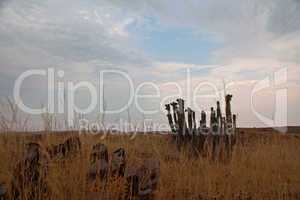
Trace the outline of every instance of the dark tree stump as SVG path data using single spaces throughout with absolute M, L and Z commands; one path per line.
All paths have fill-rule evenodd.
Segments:
M 122 148 L 120 148 L 113 152 L 111 163 L 111 172 L 112 176 L 123 177 L 125 172 L 126 164 L 126 157 L 125 150 Z
M 78 154 L 81 150 L 81 144 L 80 139 L 78 136 L 74 136 L 67 139 L 64 143 L 56 145 L 53 146 L 47 149 L 48 152 L 51 158 L 51 159 L 58 158 L 65 158 Z
M 94 182 L 99 176 L 100 181 L 107 181 L 108 171 L 109 167 L 108 162 L 108 152 L 107 147 L 103 144 L 99 143 L 95 145 L 94 145 L 92 149 L 92 151 L 90 155 L 90 166 L 88 174 L 88 181 L 90 182 Z
M 49 195 L 49 187 L 46 178 L 48 174 L 48 164 L 49 160 L 48 155 L 42 148 L 38 143 L 28 143 L 26 153 L 23 160 L 18 163 L 13 172 L 13 177 L 11 186 L 12 198 L 13 199 L 21 200 L 26 199 L 31 200 L 48 199 Z
M 141 167 L 137 169 L 127 169 L 126 171 L 126 175 L 125 175 L 127 183 L 126 188 L 125 199 L 127 200 L 132 199 L 145 200 L 149 200 L 154 199 L 154 193 L 157 188 L 158 182 L 159 182 L 160 172 L 160 164 L 158 160 L 151 159 L 147 159 Z

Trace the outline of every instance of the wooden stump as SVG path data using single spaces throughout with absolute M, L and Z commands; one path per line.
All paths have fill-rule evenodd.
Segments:
M 11 186 L 12 198 L 19 200 L 26 199 L 31 200 L 48 199 L 49 195 L 49 187 L 46 178 L 48 174 L 48 164 L 49 160 L 48 155 L 43 149 L 42 146 L 37 143 L 28 143 L 26 153 L 24 159 L 18 163 L 13 172 L 13 177 Z
M 149 200 L 154 199 L 154 193 L 157 187 L 159 181 L 160 173 L 160 163 L 158 160 L 152 159 L 146 159 L 141 167 L 137 169 L 128 169 L 127 168 L 125 177 L 127 182 L 126 189 L 125 199 L 127 200 L 132 199 L 145 200 Z
M 125 172 L 126 164 L 126 157 L 125 150 L 122 148 L 120 148 L 113 152 L 111 163 L 111 172 L 112 176 L 123 177 Z
M 90 166 L 88 174 L 88 182 L 91 183 L 96 182 L 98 177 L 101 182 L 106 182 L 107 180 L 109 166 L 108 168 L 108 152 L 107 147 L 103 144 L 99 143 L 95 145 L 94 145 L 92 149 L 92 151 L 90 155 Z
M 48 151 L 48 152 L 51 158 L 52 159 L 57 158 L 62 159 L 60 158 L 65 158 L 78 154 L 81 150 L 81 145 L 80 138 L 77 136 L 73 137 L 71 137 L 67 139 L 64 143 L 56 145 L 54 145 L 46 150 Z

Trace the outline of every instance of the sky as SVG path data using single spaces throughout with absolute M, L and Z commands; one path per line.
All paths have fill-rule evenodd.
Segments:
M 75 0 L 43 0 L 0 0 L 0 97 L 4 103 L 7 97 L 12 98 L 15 82 L 21 74 L 28 70 L 53 68 L 57 71 L 64 70 L 63 81 L 71 81 L 75 82 L 88 81 L 98 86 L 99 72 L 105 70 L 117 70 L 125 73 L 132 79 L 135 91 L 143 83 L 152 83 L 159 88 L 160 98 L 147 98 L 139 100 L 139 107 L 134 101 L 126 111 L 105 116 L 107 123 L 123 118 L 128 120 L 128 113 L 130 113 L 130 119 L 136 122 L 146 119 L 150 119 L 158 123 L 167 121 L 162 105 L 176 99 L 179 95 L 188 101 L 187 104 L 199 114 L 202 109 L 208 109 L 218 100 L 223 101 L 222 92 L 226 84 L 226 93 L 233 93 L 232 109 L 238 116 L 238 125 L 247 127 L 281 125 L 281 123 L 276 123 L 282 109 L 287 113 L 287 125 L 299 125 L 300 75 L 300 0 L 233 0 L 229 1 L 215 0 L 143 0 L 87 0 L 83 1 Z M 123 77 L 113 74 L 105 78 L 105 104 L 107 110 L 120 108 L 130 99 L 129 82 Z M 47 102 L 47 83 L 44 77 L 35 76 L 23 82 L 21 96 L 26 104 L 36 108 Z M 216 98 L 200 98 L 194 101 L 194 94 L 189 94 L 189 89 L 193 93 L 199 84 L 203 86 L 199 93 L 206 94 L 216 90 L 221 94 Z M 76 103 L 83 108 L 87 106 L 91 100 L 88 92 L 83 89 L 76 94 Z M 142 94 L 157 94 L 157 89 L 149 84 L 141 89 Z M 158 109 L 158 112 L 148 114 L 140 111 L 142 106 L 143 110 Z M 180 85 L 183 94 L 178 94 L 178 90 L 173 83 Z M 269 85 L 256 92 L 261 84 Z M 277 81 L 277 76 L 284 77 L 284 81 Z M 280 100 L 284 94 L 286 101 Z M 96 108 L 94 116 L 99 113 Z

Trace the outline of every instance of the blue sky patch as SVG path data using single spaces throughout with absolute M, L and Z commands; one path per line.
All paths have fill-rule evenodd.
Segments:
M 135 30 L 131 30 L 135 36 L 138 44 L 140 48 L 144 50 L 144 52 L 154 59 L 163 62 L 173 62 L 195 64 L 210 64 L 212 59 L 212 54 L 216 49 L 221 48 L 222 44 L 221 44 L 215 39 L 210 35 L 197 33 L 193 30 L 187 27 L 166 27 L 161 24 L 154 24 L 155 28 L 151 29 Z

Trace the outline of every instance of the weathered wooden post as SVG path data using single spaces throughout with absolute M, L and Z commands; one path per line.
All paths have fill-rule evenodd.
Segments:
M 196 132 L 196 124 L 195 113 L 191 108 L 187 108 L 188 116 L 188 130 L 189 136 L 188 136 L 189 138 L 187 139 L 191 140 L 191 144 L 194 150 L 195 141 L 196 142 L 195 138 Z
M 236 129 L 236 114 L 233 114 L 233 130 L 235 133 Z
M 225 99 L 226 103 L 226 109 L 225 107 L 226 111 L 226 134 L 232 134 L 232 130 L 233 126 L 232 122 L 232 118 L 231 105 L 232 95 L 228 95 L 230 94 L 226 95 Z
M 222 134 L 226 134 L 226 118 L 224 117 L 222 117 L 221 122 L 221 132 Z
M 200 127 L 200 133 L 204 133 L 205 128 L 206 130 L 207 124 L 206 119 L 206 115 L 205 111 L 201 111 Z
M 212 133 L 217 133 L 218 129 L 218 127 L 216 113 L 213 107 L 211 107 L 211 111 L 210 122 L 210 126 Z
M 172 117 L 171 112 L 170 104 L 166 104 L 165 107 L 167 111 L 167 114 L 168 122 L 170 126 L 172 132 L 175 133 L 176 132 L 175 125 L 174 125 Z
M 219 130 L 219 134 L 222 133 L 222 114 L 221 110 L 220 103 L 221 102 L 217 101 L 217 121 Z
M 194 112 L 191 108 L 187 108 L 187 110 L 186 110 L 188 114 L 188 131 L 189 129 L 188 133 L 191 134 L 192 134 L 193 130 L 193 112 Z
M 89 184 L 94 184 L 97 180 L 97 178 L 98 176 L 101 182 L 106 182 L 107 180 L 109 167 L 108 166 L 108 152 L 107 148 L 104 144 L 100 143 L 97 144 L 92 147 L 92 151 L 90 155 L 90 166 L 88 174 L 88 180 Z
M 224 155 L 225 159 L 228 159 L 230 157 L 231 151 L 231 146 L 230 148 L 231 143 L 230 138 L 231 136 L 227 134 L 225 134 L 224 137 L 225 150 Z
M 111 168 L 112 176 L 123 177 L 125 172 L 126 164 L 126 157 L 125 150 L 122 148 L 120 148 L 113 152 L 111 164 Z
M 12 199 L 20 200 L 25 199 L 33 200 L 38 199 L 49 199 L 49 189 L 48 184 L 46 178 L 48 174 L 48 166 L 49 160 L 48 156 L 42 148 L 38 143 L 28 143 L 27 146 L 26 152 L 24 160 L 20 161 L 15 168 L 13 174 L 12 185 L 11 183 L 12 190 L 11 188 Z
M 180 136 L 181 136 L 185 135 L 186 129 L 185 114 L 184 110 L 185 112 L 184 105 L 184 100 L 182 99 L 177 99 L 178 105 L 178 127 L 179 125 L 178 131 Z
M 173 114 L 173 118 L 175 126 L 175 129 L 178 129 L 178 115 L 177 117 L 178 113 L 178 103 L 174 102 L 173 101 L 170 105 L 172 106 Z
M 80 153 L 81 149 L 81 145 L 80 138 L 77 136 L 73 136 L 69 138 L 64 142 L 64 145 L 66 149 L 67 154 L 76 155 L 74 154 Z
M 201 114 L 201 126 L 205 128 L 206 128 L 207 124 L 206 119 L 206 115 L 205 111 L 202 111 Z
M 138 196 L 140 184 L 139 181 L 139 177 L 137 173 L 137 170 L 131 169 L 126 171 L 126 175 L 125 175 L 127 183 L 126 182 L 125 193 L 125 200 L 129 200 L 133 199 Z
M 149 200 L 154 199 L 154 191 L 156 190 L 158 183 L 160 175 L 160 164 L 159 160 L 153 159 L 147 159 L 144 163 L 144 164 L 140 169 L 140 182 L 139 195 L 139 199 L 147 199 Z
M 75 155 L 81 152 L 81 144 L 80 139 L 78 136 L 74 136 L 67 139 L 64 143 L 56 145 L 53 146 L 48 148 L 47 151 L 49 154 L 51 159 L 58 158 L 65 158 L 69 156 Z
M 218 156 L 220 148 L 220 135 L 212 135 L 212 147 L 211 151 L 213 152 L 211 152 L 212 156 L 211 158 L 213 161 L 217 160 L 215 159 L 219 157 Z
M 232 95 L 228 95 L 230 94 L 226 95 L 225 99 L 226 103 L 226 109 L 225 107 L 226 111 L 226 122 L 230 124 L 232 124 L 232 120 L 231 105 Z
M 177 145 L 178 149 L 180 149 L 183 143 L 184 143 L 188 136 L 187 132 L 188 132 L 186 123 L 185 119 L 185 115 L 184 100 L 182 99 L 177 99 L 178 107 L 177 111 L 178 121 L 178 128 Z
M 194 125 L 193 128 L 195 132 L 197 127 L 196 121 L 195 112 L 193 110 L 193 117 L 192 115 L 193 119 L 193 123 Z
M 158 160 L 154 159 L 146 159 L 141 167 L 137 169 L 128 169 L 125 176 L 127 181 L 125 196 L 126 200 L 136 199 L 143 200 L 150 200 L 154 199 L 154 192 L 156 189 L 158 184 L 160 173 L 160 163 Z
M 220 123 L 222 119 L 222 114 L 221 110 L 220 103 L 221 102 L 217 101 L 217 118 L 219 122 Z

